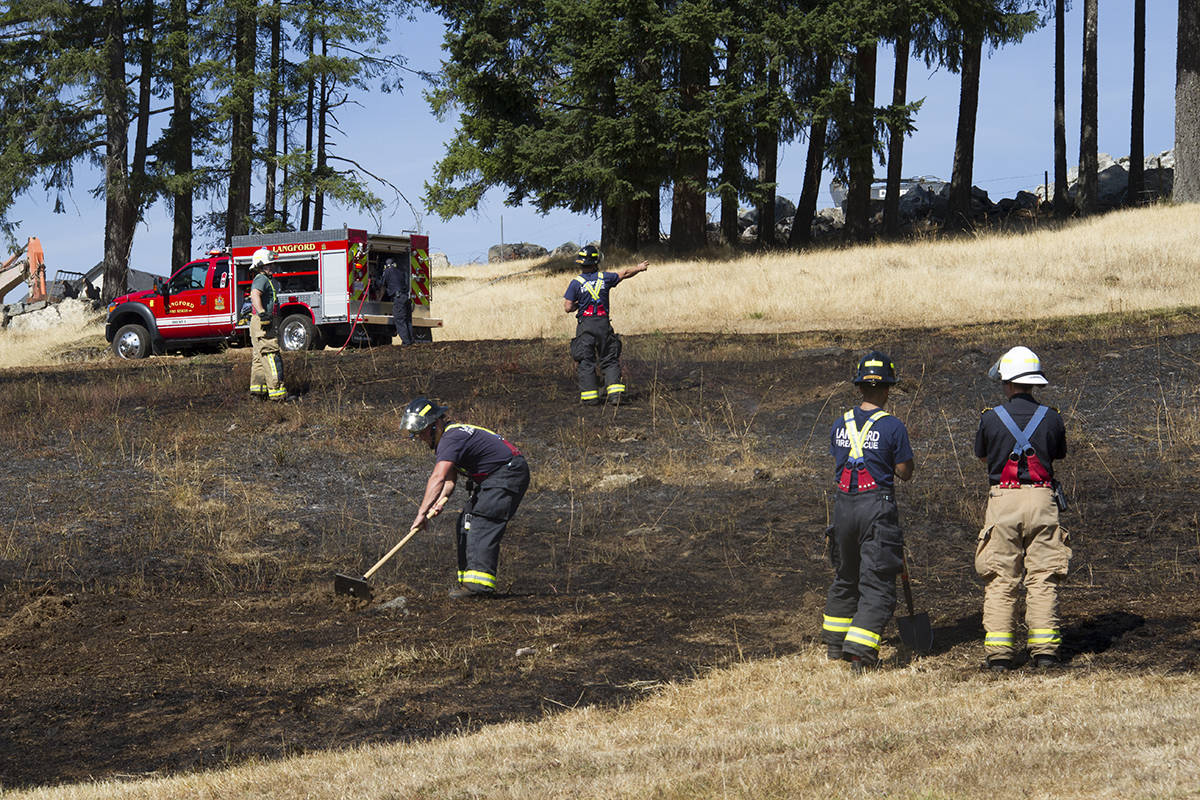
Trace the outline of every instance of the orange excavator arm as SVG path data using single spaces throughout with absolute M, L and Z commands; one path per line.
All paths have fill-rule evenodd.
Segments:
M 44 251 L 39 239 L 32 236 L 28 241 L 27 250 L 29 261 L 29 300 L 33 302 L 47 299 L 47 293 L 45 277 L 45 264 Z

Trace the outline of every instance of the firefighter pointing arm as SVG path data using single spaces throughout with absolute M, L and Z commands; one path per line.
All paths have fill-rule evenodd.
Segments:
M 622 343 L 611 327 L 610 314 L 609 290 L 624 280 L 648 269 L 649 261 L 643 261 L 636 265 L 616 272 L 605 272 L 599 269 L 601 254 L 596 247 L 589 245 L 577 252 L 576 261 L 583 271 L 572 280 L 564 295 L 564 313 L 577 313 L 577 332 L 571 344 L 571 356 L 577 363 L 577 374 L 580 391 L 580 401 L 586 405 L 599 405 L 605 400 L 614 405 L 619 404 L 626 387 L 621 381 L 620 356 Z M 596 373 L 598 365 L 604 378 L 604 392 L 602 397 Z

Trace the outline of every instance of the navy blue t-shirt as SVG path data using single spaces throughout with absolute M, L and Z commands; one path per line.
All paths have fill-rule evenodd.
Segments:
M 564 295 L 564 299 L 578 303 L 577 317 L 610 316 L 609 290 L 620 282 L 621 278 L 617 272 L 591 272 L 582 274 L 572 279 Z
M 451 461 L 460 473 L 477 480 L 481 480 L 511 460 L 519 451 L 499 435 L 484 428 L 454 422 L 446 427 L 437 445 L 435 461 Z
M 889 414 L 875 422 L 867 433 L 863 446 L 863 456 L 867 470 L 878 485 L 889 488 L 894 486 L 895 465 L 914 458 L 906 428 L 900 420 Z M 835 461 L 835 481 L 839 480 L 849 457 L 850 443 L 846 433 L 844 417 L 840 415 L 831 429 L 830 453 Z M 869 419 L 877 410 L 865 411 L 857 407 L 853 410 L 855 425 L 860 434 Z

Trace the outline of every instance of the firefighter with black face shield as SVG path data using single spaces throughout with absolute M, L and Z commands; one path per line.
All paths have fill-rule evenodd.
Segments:
M 1056 667 L 1061 638 L 1057 588 L 1067 574 L 1071 553 L 1066 532 L 1059 525 L 1059 509 L 1066 506 L 1053 475 L 1053 462 L 1066 456 L 1065 423 L 1056 410 L 1037 401 L 1031 393 L 1035 387 L 1049 384 L 1036 353 L 1020 345 L 1007 351 L 989 371 L 989 377 L 1001 382 L 1006 398 L 1004 404 L 983 411 L 975 437 L 975 453 L 987 467 L 990 486 L 984 524 L 977 540 L 975 570 L 985 582 L 983 621 L 985 632 L 986 669 L 1000 673 L 1012 668 L 1017 654 L 1016 617 L 1019 588 L 1024 583 L 1026 598 L 1026 642 L 1034 668 Z
M 902 570 L 904 544 L 894 492 L 894 477 L 909 481 L 914 473 L 913 454 L 905 425 L 884 410 L 891 386 L 897 382 L 895 365 L 887 355 L 874 350 L 859 362 L 853 380 L 861 395 L 861 403 L 844 414 L 832 427 L 830 450 L 835 462 L 836 491 L 833 524 L 827 531 L 829 553 L 835 574 L 828 590 L 821 635 L 830 660 L 849 660 L 855 672 L 878 665 L 881 635 L 896 605 L 896 577 Z
M 527 462 L 518 449 L 498 434 L 481 427 L 449 421 L 448 409 L 424 397 L 418 397 L 408 405 L 401 422 L 402 429 L 419 439 L 435 452 L 435 466 L 428 480 L 422 502 L 412 525 L 414 529 L 424 528 L 427 519 L 440 514 L 454 489 L 459 475 L 465 476 L 469 497 L 457 522 L 458 586 L 449 592 L 452 599 L 492 597 L 496 590 L 500 542 L 529 485 L 530 471 Z
M 275 318 L 278 311 L 279 286 L 272 276 L 277 254 L 268 248 L 260 248 L 252 254 L 251 271 L 255 273 L 249 295 L 251 310 L 249 325 L 252 353 L 249 390 L 252 396 L 279 402 L 291 399 L 284 383 L 282 363 L 278 338 L 278 326 Z
M 576 254 L 576 264 L 581 267 L 581 274 L 573 279 L 564 294 L 564 312 L 577 314 L 576 334 L 571 344 L 571 356 L 577 363 L 577 371 L 581 402 L 587 405 L 599 405 L 605 401 L 615 405 L 619 404 L 626 387 L 621 381 L 620 356 L 622 343 L 611 327 L 609 291 L 623 280 L 646 270 L 650 264 L 647 260 L 618 272 L 605 272 L 599 269 L 601 254 L 595 246 L 587 245 Z M 596 374 L 598 364 L 604 377 L 603 396 Z

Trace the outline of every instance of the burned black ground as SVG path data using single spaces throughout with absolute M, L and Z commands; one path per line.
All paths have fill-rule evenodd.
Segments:
M 662 335 L 625 338 L 629 402 L 618 409 L 579 409 L 564 341 L 449 343 L 288 357 L 289 383 L 304 399 L 281 409 L 245 398 L 249 355 L 243 351 L 129 364 L 107 360 L 0 374 L 4 467 L 0 472 L 0 787 L 193 769 L 310 750 L 418 739 L 588 704 L 616 705 L 732 661 L 773 657 L 814 647 L 828 574 L 822 543 L 832 481 L 826 450 L 829 425 L 854 396 L 846 380 L 860 351 L 877 346 L 895 357 L 903 377 L 891 409 L 907 422 L 917 455 L 917 478 L 899 491 L 918 608 L 933 617 L 937 644 L 925 665 L 979 681 L 981 591 L 971 568 L 986 480 L 970 448 L 979 411 L 997 398 L 983 373 L 999 352 L 1018 341 L 1039 351 L 1055 384 L 1043 393 L 1067 418 L 1071 453 L 1059 470 L 1073 505 L 1065 519 L 1075 553 L 1063 600 L 1068 668 L 1076 670 L 1192 671 L 1200 657 L 1200 536 L 1191 488 L 1200 447 L 1200 319 L 1186 312 L 967 329 L 766 336 Z M 502 597 L 487 602 L 452 602 L 453 514 L 436 521 L 372 579 L 376 601 L 363 605 L 332 594 L 333 574 L 364 571 L 407 530 L 430 466 L 430 454 L 397 433 L 398 411 L 419 392 L 448 401 L 458 418 L 501 431 L 526 451 L 535 479 L 501 551 Z M 884 656 L 892 667 L 908 661 L 891 626 Z

